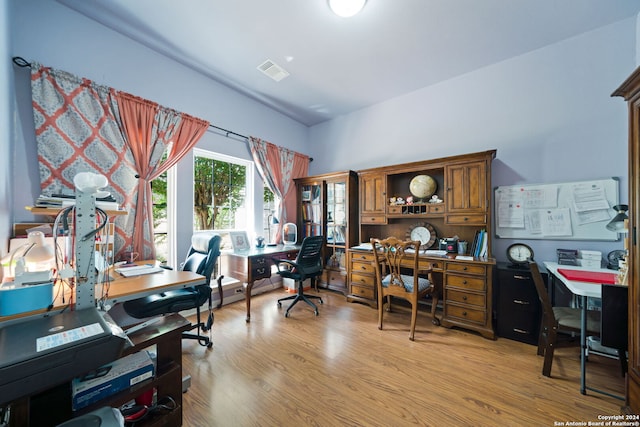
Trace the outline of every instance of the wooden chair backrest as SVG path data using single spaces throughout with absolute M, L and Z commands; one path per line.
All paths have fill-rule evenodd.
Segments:
M 370 241 L 373 247 L 377 279 L 379 284 L 387 275 L 391 275 L 391 286 L 395 285 L 403 287 L 400 275 L 403 274 L 413 276 L 413 289 L 414 293 L 418 293 L 418 265 L 420 241 L 404 241 L 391 236 L 385 239 L 378 239 L 372 238 Z

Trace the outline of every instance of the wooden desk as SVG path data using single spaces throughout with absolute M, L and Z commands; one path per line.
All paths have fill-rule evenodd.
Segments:
M 233 277 L 243 282 L 245 287 L 246 315 L 246 322 L 250 322 L 250 316 L 251 294 L 253 285 L 256 280 L 270 278 L 272 274 L 272 269 L 275 265 L 274 260 L 281 259 L 287 259 L 291 260 L 295 259 L 300 248 L 300 245 L 279 245 L 274 247 L 269 246 L 262 248 L 252 248 L 246 251 L 232 251 L 222 252 L 221 257 L 221 274 L 227 277 Z
M 69 418 L 73 415 L 80 415 L 105 404 L 116 406 L 122 405 L 132 398 L 153 387 L 157 388 L 159 397 L 170 395 L 175 400 L 177 407 L 161 418 L 154 418 L 140 425 L 163 425 L 178 426 L 182 424 L 182 381 L 181 334 L 190 328 L 190 322 L 177 314 L 171 314 L 148 326 L 129 335 L 135 346 L 125 350 L 124 355 L 138 351 L 155 344 L 157 345 L 157 372 L 155 378 L 145 381 L 111 397 L 105 399 L 75 414 L 63 414 L 63 417 Z M 173 289 L 177 289 L 204 284 L 206 278 L 193 272 L 173 270 L 163 270 L 162 272 L 126 278 L 114 272 L 106 302 L 114 304 Z M 11 426 L 30 425 L 29 418 L 35 412 L 45 412 L 49 408 L 30 409 L 30 400 L 27 396 L 16 404 L 16 418 L 12 418 Z M 32 316 L 52 315 L 66 306 L 59 301 L 51 313 L 44 310 L 0 318 L 0 325 L 4 322 L 16 322 Z M 65 388 L 63 392 L 69 400 L 67 407 L 71 409 L 69 389 Z M 95 287 L 97 300 L 100 296 L 101 283 Z M 78 372 L 78 376 L 86 372 Z
M 581 375 L 580 392 L 584 395 L 587 389 L 616 398 L 622 399 L 624 398 L 593 388 L 587 387 L 586 382 L 586 369 L 587 347 L 586 341 L 587 307 L 587 298 L 589 297 L 601 299 L 602 293 L 602 284 L 598 283 L 570 280 L 558 272 L 558 269 L 577 270 L 599 273 L 615 273 L 615 271 L 601 268 L 597 269 L 575 266 L 560 265 L 555 262 L 543 262 L 549 274 L 549 288 L 552 288 L 554 279 L 560 280 L 574 295 L 579 296 L 581 307 L 581 349 L 580 353 L 581 363 Z
M 157 273 L 126 278 L 115 272 L 110 270 L 110 275 L 112 279 L 109 284 L 108 296 L 103 303 L 112 305 L 166 291 L 200 285 L 206 283 L 205 278 L 198 274 L 189 271 L 165 270 Z M 66 286 L 64 292 L 64 304 L 63 295 L 54 288 L 54 294 L 56 298 L 52 311 L 42 310 L 8 316 L 0 316 L 0 322 L 12 321 L 28 317 L 42 315 L 61 310 L 67 306 L 72 291 Z M 103 284 L 99 283 L 95 287 L 94 294 L 96 302 L 102 295 Z

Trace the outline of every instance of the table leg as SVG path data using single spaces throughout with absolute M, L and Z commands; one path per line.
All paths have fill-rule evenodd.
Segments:
M 580 356 L 581 368 L 581 379 L 580 390 L 581 394 L 586 395 L 586 356 L 587 346 L 586 342 L 587 320 L 587 296 L 580 296 L 580 301 L 582 305 L 581 312 L 581 329 L 580 338 L 581 342 L 580 344 L 581 352 Z
M 246 284 L 245 292 L 246 310 L 246 323 L 250 323 L 250 316 L 251 300 L 251 296 L 253 284 L 253 282 L 251 282 Z

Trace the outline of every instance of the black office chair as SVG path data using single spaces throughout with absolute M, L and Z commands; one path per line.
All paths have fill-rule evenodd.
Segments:
M 200 232 L 192 235 L 192 243 L 185 261 L 181 266 L 181 270 L 194 272 L 205 276 L 206 280 L 205 284 L 192 287 L 169 291 L 129 301 L 123 302 L 123 308 L 128 315 L 138 319 L 147 318 L 196 308 L 196 323 L 192 325 L 190 330 L 198 328 L 198 334 L 183 332 L 183 338 L 196 339 L 203 346 L 212 348 L 211 330 L 214 320 L 210 282 L 220 251 L 221 236 L 217 233 L 205 232 Z M 200 307 L 208 300 L 208 315 L 206 323 L 201 321 Z M 222 294 L 222 275 L 217 280 L 219 293 Z M 200 329 L 203 333 L 209 331 L 209 337 L 200 334 Z
M 289 278 L 293 280 L 297 283 L 297 294 L 292 296 L 282 298 L 277 301 L 278 307 L 282 306 L 282 301 L 289 300 L 294 300 L 285 312 L 285 317 L 289 317 L 289 312 L 294 305 L 300 300 L 304 301 L 313 308 L 316 316 L 319 314 L 317 306 L 310 299 L 318 299 L 322 305 L 323 302 L 320 296 L 308 295 L 303 293 L 305 279 L 310 279 L 315 282 L 322 273 L 323 269 L 322 260 L 322 248 L 324 240 L 324 236 L 309 236 L 304 239 L 297 257 L 295 261 L 285 260 L 274 260 L 277 266 L 279 275 L 283 278 Z

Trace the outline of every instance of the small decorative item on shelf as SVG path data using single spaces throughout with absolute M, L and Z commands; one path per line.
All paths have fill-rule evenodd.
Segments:
M 420 201 L 426 200 L 430 197 L 436 192 L 437 188 L 437 182 L 431 176 L 427 175 L 416 175 L 410 182 L 409 187 L 410 193 Z
M 434 194 L 434 196 L 433 194 L 429 200 L 429 203 L 433 203 L 435 204 L 439 203 L 443 203 L 443 200 L 438 197 L 438 195 Z

